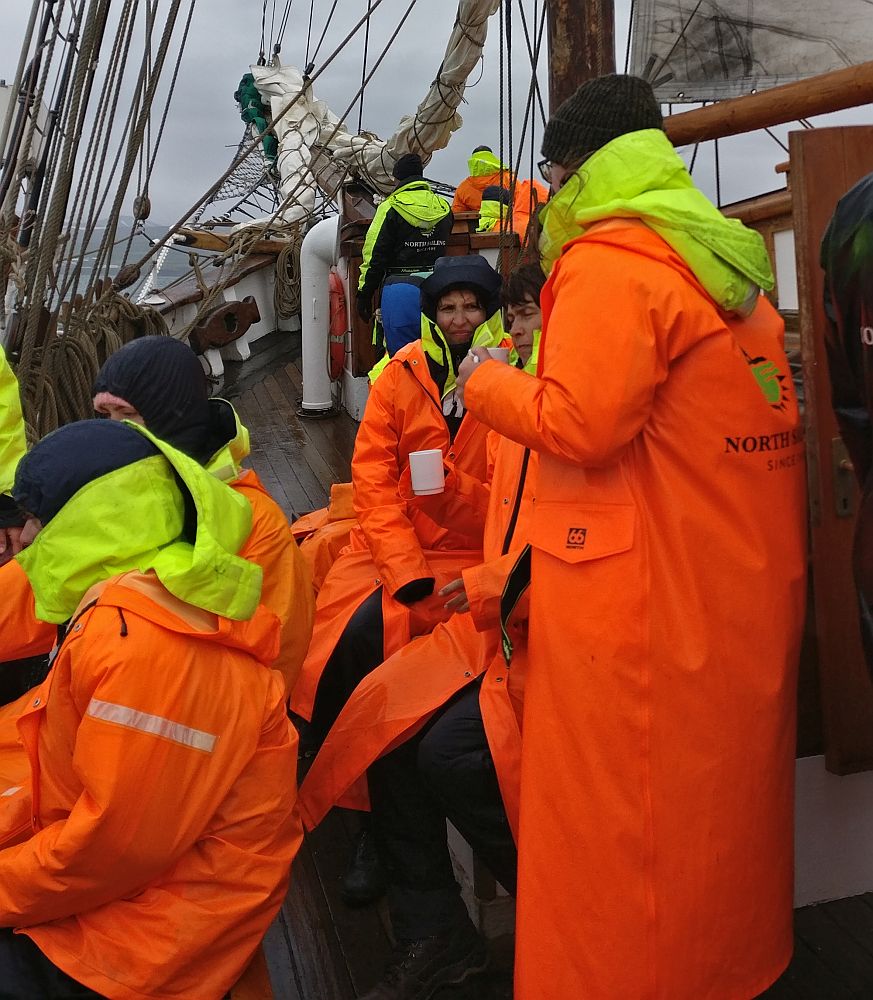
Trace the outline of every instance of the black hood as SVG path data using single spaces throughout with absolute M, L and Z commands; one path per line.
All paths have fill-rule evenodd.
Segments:
M 139 412 L 152 433 L 187 454 L 200 460 L 208 453 L 212 436 L 208 383 L 199 359 L 186 344 L 167 336 L 148 336 L 130 342 L 109 357 L 98 374 L 93 390 L 95 396 L 105 392 L 125 401 Z
M 421 286 L 421 308 L 424 315 L 436 322 L 436 308 L 440 297 L 447 292 L 458 289 L 470 289 L 477 294 L 486 313 L 486 318 L 491 317 L 500 307 L 501 277 L 481 255 L 473 254 L 460 256 L 445 256 L 436 259 L 432 274 L 425 279 Z

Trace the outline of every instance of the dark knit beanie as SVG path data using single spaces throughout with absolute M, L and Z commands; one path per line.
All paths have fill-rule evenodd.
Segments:
M 485 152 L 494 153 L 491 147 L 487 145 L 479 145 L 472 150 L 472 155 L 481 152 Z
M 44 437 L 22 458 L 16 470 L 13 494 L 21 509 L 38 518 L 45 526 L 74 495 L 87 484 L 107 474 L 159 453 L 156 447 L 141 433 L 122 423 L 103 420 L 86 420 L 66 425 Z
M 482 201 L 498 202 L 505 205 L 511 205 L 512 203 L 510 192 L 504 187 L 497 185 L 490 185 L 483 190 L 482 195 Z
M 138 411 L 151 433 L 201 461 L 209 445 L 211 415 L 208 384 L 200 361 L 188 345 L 171 337 L 161 336 L 148 336 L 129 342 L 109 357 L 98 374 L 93 387 L 95 402 L 103 394 L 120 399 Z
M 395 163 L 392 172 L 395 179 L 399 181 L 405 181 L 414 178 L 420 178 L 423 173 L 423 165 L 420 155 L 413 153 L 407 153 L 399 158 Z
M 663 121 L 659 105 L 648 82 L 636 76 L 613 74 L 586 81 L 553 113 L 544 131 L 541 154 L 548 160 L 567 166 L 596 151 L 616 137 L 627 133 L 648 129 L 663 129 Z

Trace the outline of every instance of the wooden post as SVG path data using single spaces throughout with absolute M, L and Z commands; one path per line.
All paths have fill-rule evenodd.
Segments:
M 873 61 L 776 87 L 758 93 L 723 101 L 701 108 L 673 115 L 665 119 L 665 129 L 672 142 L 678 146 L 747 132 L 804 118 L 860 106 L 873 101 Z
M 551 113 L 586 80 L 615 72 L 614 33 L 614 0 L 548 0 L 549 94 L 549 109 Z

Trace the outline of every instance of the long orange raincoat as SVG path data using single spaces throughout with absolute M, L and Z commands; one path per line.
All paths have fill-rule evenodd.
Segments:
M 301 833 L 295 811 L 296 736 L 286 717 L 281 677 L 264 666 L 277 652 L 279 627 L 275 616 L 261 606 L 250 621 L 236 622 L 199 610 L 169 595 L 153 575 L 131 572 L 90 590 L 72 621 L 46 681 L 28 695 L 17 725 L 21 745 L 0 752 L 0 926 L 20 927 L 52 962 L 78 981 L 114 1000 L 221 997 L 237 980 L 281 904 Z
M 536 380 L 490 361 L 477 366 L 466 385 L 465 403 L 481 420 L 540 454 L 536 510 L 533 518 L 529 632 L 521 795 L 516 983 L 517 1000 L 576 997 L 745 1000 L 766 988 L 784 970 L 792 951 L 793 813 L 796 673 L 806 587 L 804 448 L 779 317 L 763 298 L 746 321 L 718 310 L 678 253 L 636 219 L 594 224 L 565 247 L 542 293 L 544 329 Z
M 318 593 L 312 642 L 291 702 L 292 710 L 310 720 L 319 680 L 345 626 L 360 604 L 382 585 L 386 658 L 415 636 L 425 633 L 450 616 L 436 590 L 457 577 L 462 568 L 481 562 L 481 545 L 488 499 L 486 429 L 469 415 L 464 415 L 454 440 L 450 440 L 438 388 L 430 375 L 421 341 L 415 341 L 395 353 L 372 386 L 364 416 L 358 431 L 352 465 L 355 510 L 359 522 L 352 530 L 348 547 L 336 561 Z M 431 448 L 441 448 L 448 470 L 445 493 L 428 497 L 414 497 L 409 481 L 408 453 Z M 406 608 L 391 595 L 414 579 L 435 577 L 434 594 Z
M 438 624 L 432 633 L 407 644 L 362 680 L 338 718 L 311 767 L 300 791 L 300 810 L 306 827 L 314 829 L 332 806 L 343 801 L 347 792 L 379 756 L 409 739 L 451 696 L 485 673 L 480 692 L 481 709 L 504 800 L 513 830 L 517 829 L 519 769 L 526 623 L 523 613 L 515 616 L 511 630 L 518 653 L 508 671 L 500 651 L 499 602 L 507 575 L 525 542 L 534 503 L 536 456 L 515 443 L 492 433 L 489 437 L 493 473 L 483 546 L 484 562 L 462 571 L 471 612 L 453 615 L 447 622 Z

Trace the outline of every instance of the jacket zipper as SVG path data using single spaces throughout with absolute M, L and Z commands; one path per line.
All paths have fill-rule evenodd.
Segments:
M 410 362 L 404 359 L 403 364 L 409 371 L 411 376 L 435 407 L 444 424 L 445 424 L 445 417 L 441 405 L 426 388 L 421 381 L 413 371 Z M 446 424 L 446 429 L 449 440 L 449 451 L 452 450 L 454 444 Z M 464 416 L 466 418 L 466 410 Z M 458 430 L 460 433 L 460 425 Z M 456 433 L 456 440 L 458 435 Z
M 512 512 L 504 538 L 501 555 L 505 555 L 508 553 L 514 532 L 520 509 L 529 461 L 530 455 L 530 448 L 525 448 L 524 454 L 521 465 L 520 476 Z

